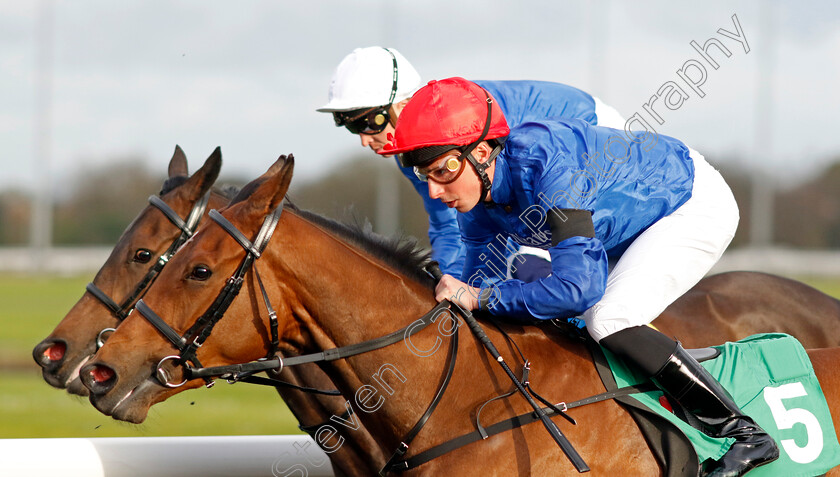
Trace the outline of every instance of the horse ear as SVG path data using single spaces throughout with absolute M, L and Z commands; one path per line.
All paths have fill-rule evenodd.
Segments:
M 188 176 L 187 160 L 183 151 L 179 145 L 175 145 L 175 150 L 169 164 L 168 173 L 169 178 L 180 176 Z
M 220 147 L 217 147 L 206 160 L 203 166 L 192 175 L 188 180 L 186 184 L 186 189 L 190 191 L 191 199 L 196 201 L 201 197 L 212 187 L 219 175 L 222 163 L 222 156 Z
M 270 210 L 273 210 L 278 207 L 287 193 L 292 179 L 294 167 L 294 158 L 293 154 L 289 154 L 285 159 L 280 169 L 277 173 L 281 178 L 275 198 L 274 203 L 270 206 Z
M 288 190 L 292 178 L 294 166 L 294 156 L 290 155 L 281 155 L 275 163 L 261 176 L 243 189 L 244 194 L 240 194 L 239 200 L 247 199 L 256 213 L 263 215 L 275 209 L 280 205 Z

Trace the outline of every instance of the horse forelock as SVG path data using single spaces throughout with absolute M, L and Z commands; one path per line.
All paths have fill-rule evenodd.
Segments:
M 233 185 L 227 184 L 218 188 L 214 187 L 212 191 L 216 192 L 223 197 L 231 200 L 238 195 L 241 191 L 241 187 Z
M 189 178 L 188 176 L 175 176 L 167 179 L 162 186 L 161 190 L 159 193 L 160 197 L 168 193 L 184 184 Z
M 220 186 L 213 186 L 210 191 L 229 201 L 236 197 L 241 191 L 242 188 L 234 185 L 227 184 Z M 176 176 L 167 179 L 164 183 L 159 193 L 161 197 L 186 183 L 190 177 L 186 176 Z
M 415 238 L 399 234 L 391 236 L 382 235 L 373 231 L 371 223 L 365 219 L 361 219 L 357 216 L 353 217 L 351 222 L 342 222 L 298 207 L 287 198 L 284 204 L 286 208 L 302 218 L 335 234 L 343 240 L 391 266 L 394 270 L 432 289 L 434 283 L 430 276 L 424 271 L 424 266 L 430 261 L 430 251 L 420 246 Z

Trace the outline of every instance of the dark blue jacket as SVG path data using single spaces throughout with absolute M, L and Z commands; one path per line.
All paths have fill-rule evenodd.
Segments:
M 489 309 L 494 314 L 516 317 L 545 319 L 575 317 L 590 307 L 603 297 L 608 269 L 608 256 L 617 258 L 638 235 L 688 200 L 693 185 L 694 167 L 687 146 L 675 139 L 661 135 L 653 146 L 629 142 L 622 131 L 592 125 L 583 120 L 551 120 L 542 122 L 529 122 L 512 129 L 504 148 L 496 160 L 491 197 L 499 206 L 489 207 L 481 203 L 468 213 L 458 215 L 461 234 L 467 250 L 462 279 L 471 285 L 492 290 Z M 550 276 L 531 283 L 504 279 L 506 245 L 508 238 L 519 244 L 547 249 L 551 255 L 552 272 Z M 596 238 L 572 237 L 552 246 L 548 215 L 552 208 L 587 210 L 591 212 Z

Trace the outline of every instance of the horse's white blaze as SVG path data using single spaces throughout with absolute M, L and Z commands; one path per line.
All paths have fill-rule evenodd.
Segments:
M 87 362 L 91 357 L 91 355 L 88 355 L 78 363 L 78 364 L 68 376 L 68 377 L 64 384 L 65 388 L 68 387 L 73 380 L 79 377 L 80 370 Z

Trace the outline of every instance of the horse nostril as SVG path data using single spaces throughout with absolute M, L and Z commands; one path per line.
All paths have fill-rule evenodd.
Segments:
M 102 384 L 113 378 L 115 374 L 113 370 L 105 366 L 97 365 L 90 372 L 91 376 L 96 384 Z
M 66 351 L 66 344 L 64 343 L 58 342 L 48 348 L 44 351 L 44 356 L 51 361 L 57 361 L 62 360 L 64 356 Z
M 116 383 L 118 378 L 115 371 L 108 366 L 101 364 L 90 364 L 80 369 L 80 377 L 84 385 L 95 395 L 99 395 L 107 393 Z
M 35 360 L 40 366 L 52 368 L 59 365 L 65 356 L 67 348 L 67 344 L 62 341 L 45 340 L 45 341 L 36 346 L 33 351 L 33 356 Z

